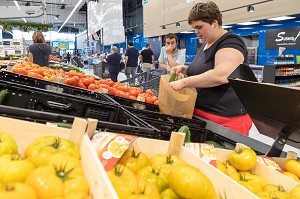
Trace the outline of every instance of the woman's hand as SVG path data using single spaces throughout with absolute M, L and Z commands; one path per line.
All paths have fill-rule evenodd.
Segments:
M 176 91 L 178 91 L 184 88 L 185 88 L 185 79 L 180 79 L 182 80 L 177 80 L 169 83 L 169 86 Z
M 187 66 L 183 65 L 178 65 L 176 66 L 171 68 L 170 73 L 175 72 L 176 72 L 176 76 L 177 75 L 180 73 L 181 73 L 185 76 L 187 76 L 186 72 L 187 70 Z

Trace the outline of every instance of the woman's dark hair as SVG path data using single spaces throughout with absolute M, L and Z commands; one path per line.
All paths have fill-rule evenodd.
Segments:
M 170 39 L 174 39 L 175 38 L 177 44 L 178 40 L 178 37 L 173 33 L 168 33 L 164 38 L 164 43 L 165 43 L 167 38 Z
M 188 17 L 188 22 L 190 25 L 193 21 L 197 21 L 200 20 L 210 24 L 211 25 L 215 19 L 216 20 L 217 20 L 219 25 L 222 26 L 222 15 L 218 7 L 214 2 L 210 1 L 209 1 L 205 3 L 197 3 L 191 10 Z

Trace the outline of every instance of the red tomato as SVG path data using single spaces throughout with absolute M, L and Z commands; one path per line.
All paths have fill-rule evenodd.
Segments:
M 107 85 L 109 85 L 111 87 L 113 87 L 115 83 L 113 81 L 109 80 L 107 81 Z
M 146 97 L 145 100 L 146 103 L 148 103 L 152 104 L 152 100 L 153 102 L 152 97 Z
M 88 86 L 88 90 L 92 90 L 95 91 L 99 89 L 99 87 L 95 84 L 93 83 Z
M 137 97 L 138 95 L 138 93 L 136 89 L 132 89 L 130 92 L 130 95 L 133 96 Z
M 119 86 L 118 89 L 124 92 L 128 92 L 129 90 L 130 89 L 126 86 Z
M 88 87 L 92 82 L 92 79 L 87 78 L 83 78 L 82 81 L 84 85 Z
M 27 76 L 36 78 L 41 79 L 43 79 L 43 76 L 37 73 L 33 72 L 29 72 L 27 75 Z
M 78 84 L 77 83 L 77 87 L 85 89 L 87 89 L 87 88 L 84 83 L 80 80 Z
M 146 92 L 148 94 L 151 96 L 154 96 L 154 94 L 152 90 L 151 89 L 147 89 Z
M 28 73 L 26 69 L 22 68 L 13 68 L 13 72 L 18 74 L 27 75 L 27 73 Z

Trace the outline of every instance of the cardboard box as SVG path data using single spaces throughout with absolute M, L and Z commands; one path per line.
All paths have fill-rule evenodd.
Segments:
M 42 136 L 47 136 L 51 135 L 58 136 L 62 138 L 66 138 L 71 140 L 80 146 L 81 157 L 81 161 L 84 173 L 89 183 L 90 187 L 90 191 L 92 198 L 96 199 L 111 198 L 117 198 L 112 187 L 107 185 L 110 183 L 108 179 L 103 177 L 106 174 L 101 164 L 98 159 L 97 155 L 92 147 L 91 148 L 90 140 L 87 134 L 85 134 L 87 127 L 87 120 L 83 119 L 75 118 L 72 129 L 63 128 L 36 123 L 20 120 L 3 117 L 0 117 L 0 131 L 10 134 L 16 141 L 18 146 L 21 151 L 24 151 L 29 144 L 35 139 Z M 88 128 L 88 130 L 93 131 L 93 128 Z

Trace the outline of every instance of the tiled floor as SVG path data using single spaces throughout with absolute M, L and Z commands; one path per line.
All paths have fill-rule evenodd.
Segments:
M 259 132 L 253 123 L 251 130 L 250 128 L 250 134 L 249 136 L 255 139 L 265 143 L 269 145 L 273 145 L 272 144 L 274 141 L 275 140 L 271 138 L 259 133 Z M 293 147 L 289 146 L 285 146 L 284 149 L 284 151 L 292 151 L 296 152 L 300 157 L 300 149 L 297 149 Z M 84 70 L 86 74 L 90 75 L 94 75 L 93 72 L 93 70 L 87 67 L 84 67 Z M 124 73 L 122 72 L 120 72 L 118 76 L 118 80 L 121 81 L 126 79 L 126 77 Z

